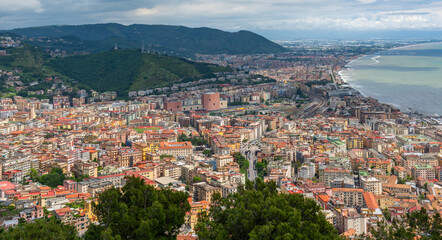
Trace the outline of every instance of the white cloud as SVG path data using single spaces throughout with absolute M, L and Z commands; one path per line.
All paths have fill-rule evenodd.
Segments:
M 375 2 L 378 0 L 356 0 L 359 2 L 363 4 L 370 4 Z
M 2 12 L 6 12 L 13 11 L 11 12 L 22 11 L 33 11 L 38 13 L 43 11 L 42 7 L 41 6 L 41 2 L 38 0 L 0 0 L 0 11 Z

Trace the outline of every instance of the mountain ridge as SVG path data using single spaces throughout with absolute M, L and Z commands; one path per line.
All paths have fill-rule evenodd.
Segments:
M 147 48 L 160 48 L 185 54 L 250 54 L 261 53 L 266 54 L 286 51 L 286 49 L 262 36 L 247 30 L 242 30 L 235 32 L 229 32 L 207 27 L 192 28 L 178 25 L 155 25 L 137 24 L 125 25 L 114 23 L 101 23 L 99 24 L 71 25 L 55 25 L 13 29 L 11 30 L 4 30 L 1 32 L 9 32 L 30 37 L 52 37 L 59 38 L 67 36 L 74 36 L 84 41 L 99 42 L 113 37 L 117 37 L 123 40 L 122 45 L 126 45 L 145 44 Z

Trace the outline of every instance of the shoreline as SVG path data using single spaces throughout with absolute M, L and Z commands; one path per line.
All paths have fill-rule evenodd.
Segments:
M 347 79 L 343 76 L 342 71 L 346 70 L 347 71 L 351 71 L 351 67 L 348 66 L 355 61 L 368 56 L 373 56 L 373 60 L 380 62 L 376 59 L 382 56 L 378 55 L 379 52 L 375 52 L 370 54 L 363 54 L 353 59 L 349 59 L 349 61 L 337 72 L 343 84 L 345 84 L 349 87 L 355 91 L 361 96 L 365 98 L 369 97 L 375 99 L 381 103 L 386 104 L 398 109 L 401 112 L 408 115 L 418 115 L 422 117 L 429 118 L 442 118 L 442 115 L 435 113 L 431 113 L 434 115 L 429 115 L 426 113 L 424 113 L 419 109 L 403 108 L 409 111 L 404 111 L 392 103 L 381 102 L 379 99 L 369 96 L 356 89 L 352 83 Z M 383 51 L 399 50 L 419 46 L 424 45 L 437 44 L 441 44 L 442 41 L 438 41 L 436 42 L 432 42 L 412 44 L 398 47 L 391 48 Z

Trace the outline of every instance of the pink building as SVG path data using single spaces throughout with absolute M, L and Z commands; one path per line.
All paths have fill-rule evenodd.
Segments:
M 10 190 L 14 190 L 16 186 L 12 183 L 8 181 L 1 181 L 0 184 L 0 196 L 1 198 L 5 198 L 6 196 L 6 191 Z
M 220 95 L 219 93 L 211 92 L 212 93 L 207 93 L 202 95 L 202 99 L 203 107 L 206 111 L 213 111 L 220 110 Z
M 77 182 L 76 182 L 72 180 L 68 179 L 69 180 L 64 180 L 63 185 L 66 189 L 71 190 L 75 190 L 76 192 L 77 188 Z
M 173 101 L 169 102 L 165 102 L 164 105 L 164 109 L 168 111 L 175 112 L 181 112 L 182 110 L 182 102 L 180 101 Z
M 31 220 L 39 218 L 43 218 L 44 216 L 44 214 L 43 207 L 37 205 L 33 208 L 29 209 L 25 209 L 24 211 L 20 212 L 20 217 L 25 219 L 26 220 Z

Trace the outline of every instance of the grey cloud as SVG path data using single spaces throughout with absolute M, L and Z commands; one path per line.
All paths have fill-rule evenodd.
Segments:
M 75 24 L 116 22 L 126 24 L 138 23 L 145 24 L 165 24 L 214 27 L 226 30 L 248 29 L 269 30 L 323 29 L 332 30 L 338 29 L 353 30 L 374 29 L 372 30 L 401 29 L 405 28 L 412 29 L 419 27 L 426 29 L 438 29 L 442 24 L 442 4 L 438 1 L 398 0 L 299 0 L 146 0 L 15 0 L 16 6 L 11 5 L 12 0 L 0 0 L 0 29 L 7 29 L 19 27 L 60 24 Z

